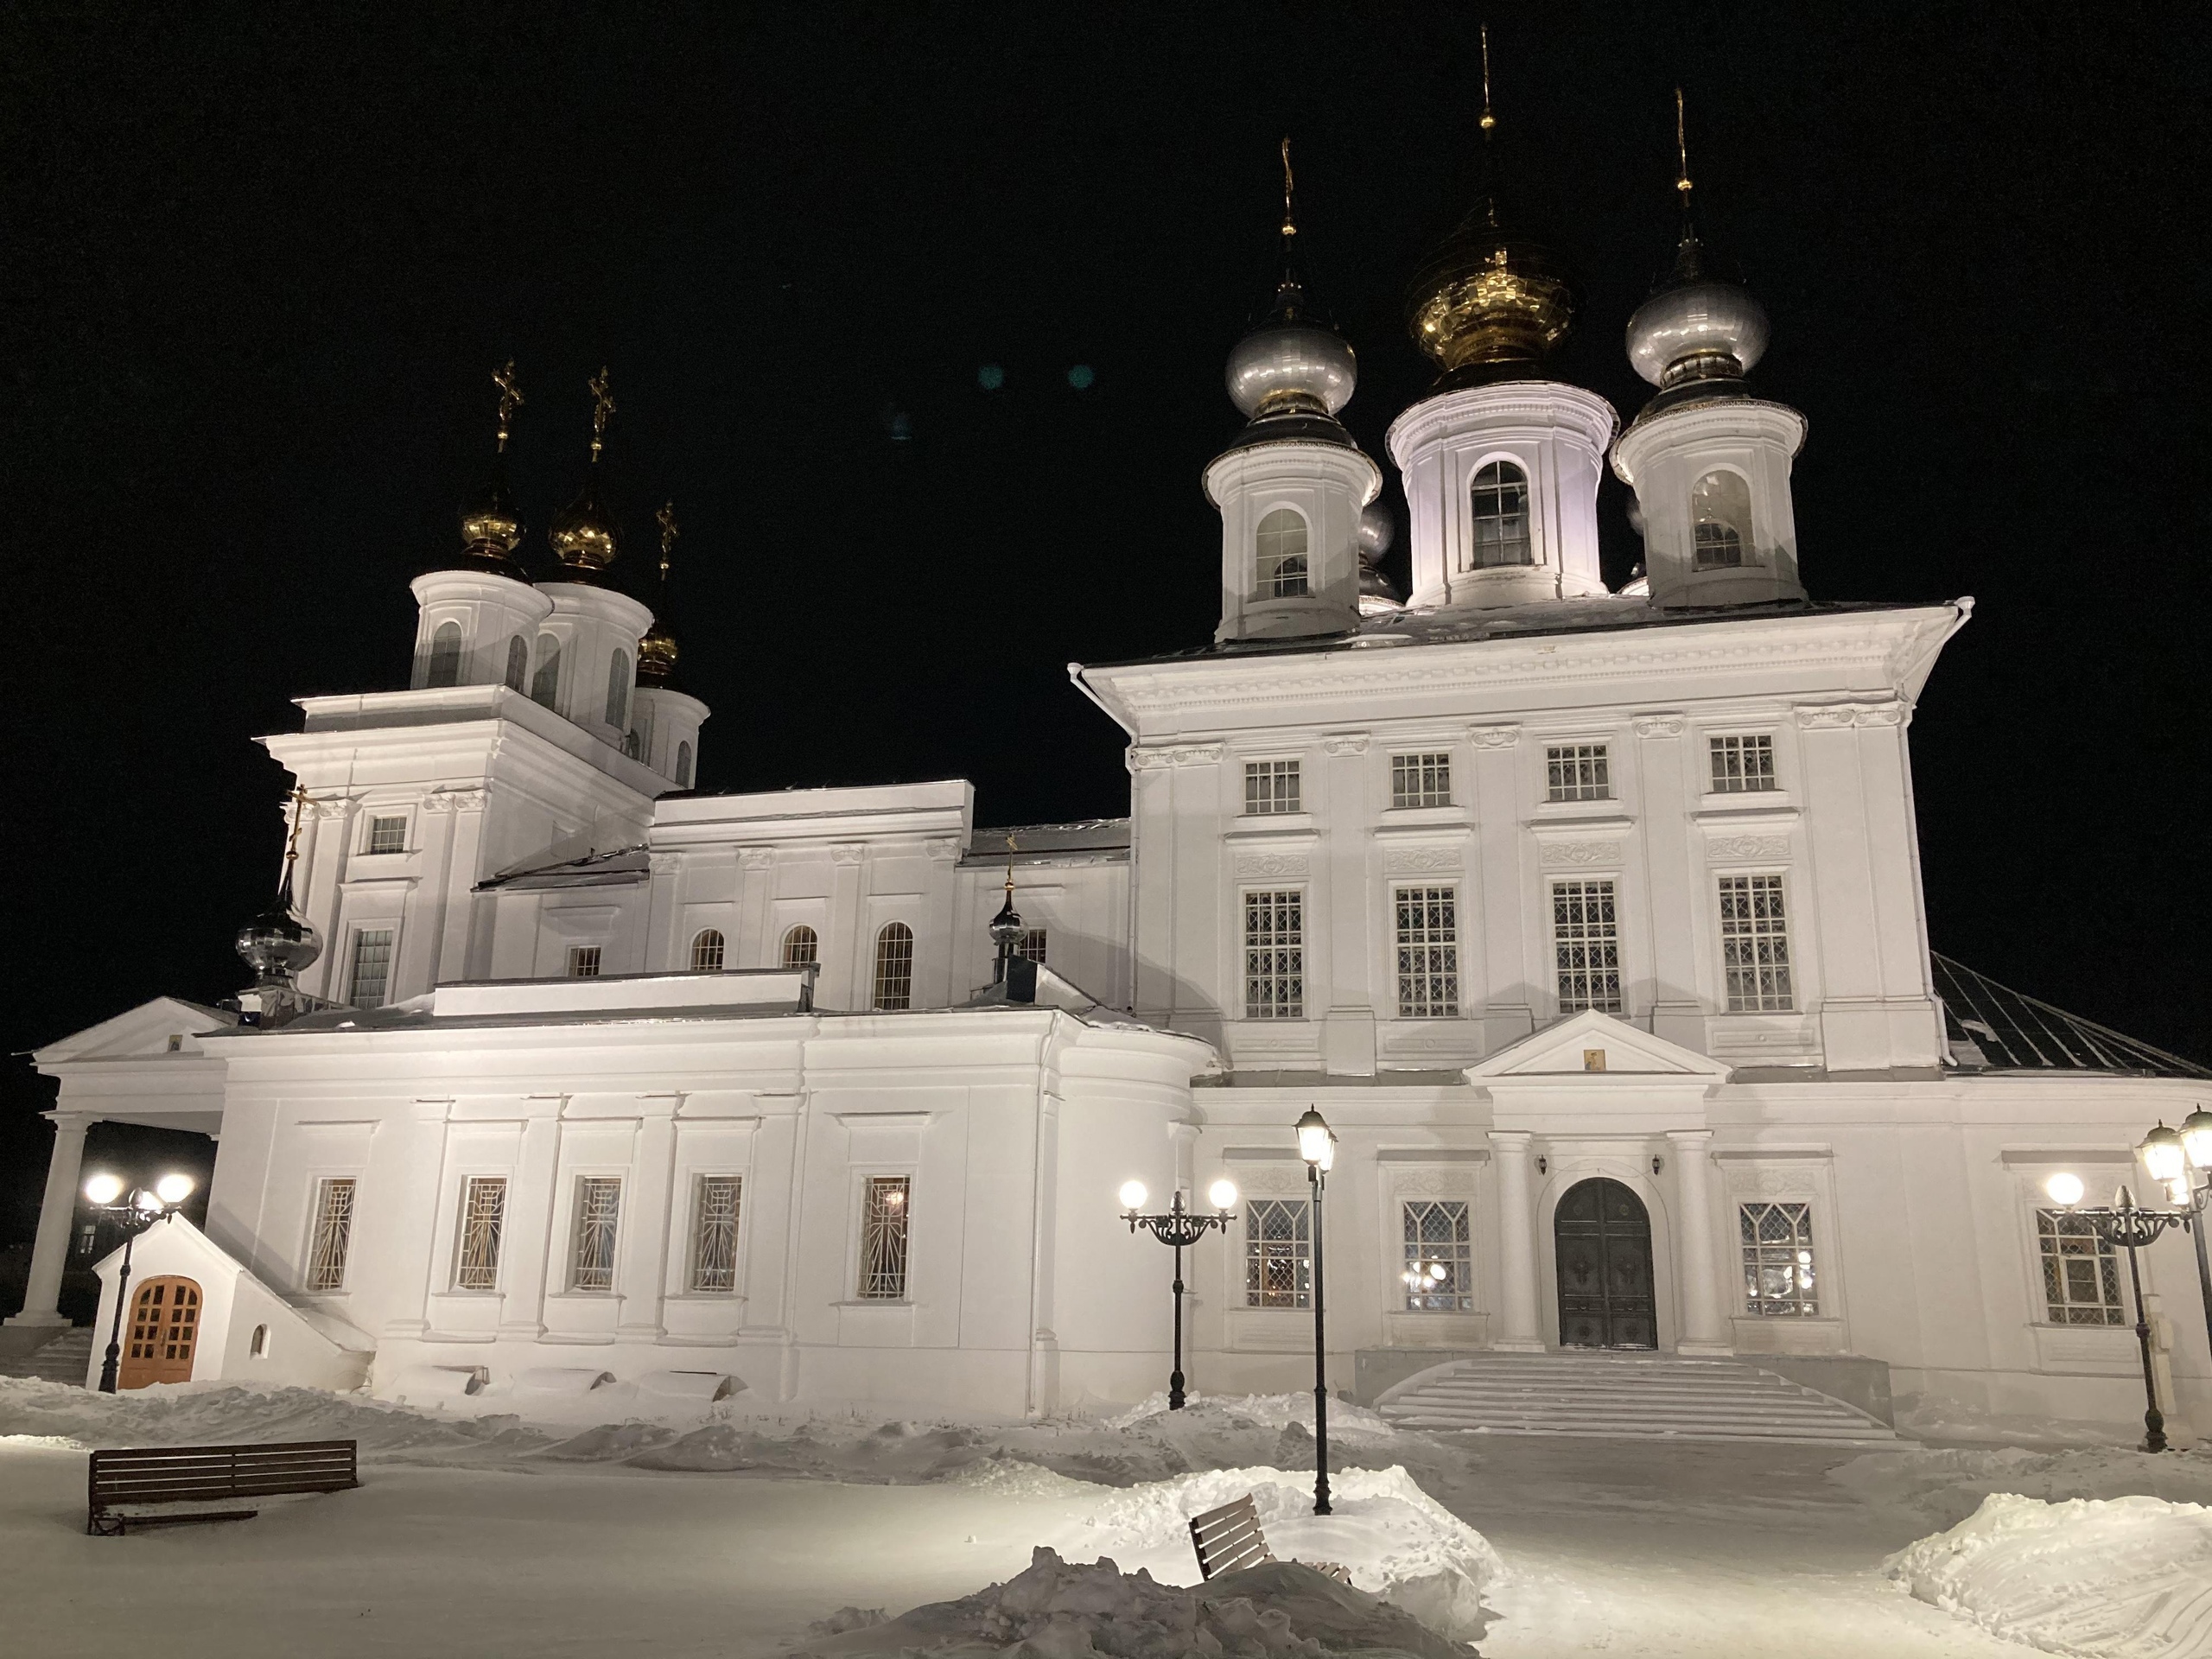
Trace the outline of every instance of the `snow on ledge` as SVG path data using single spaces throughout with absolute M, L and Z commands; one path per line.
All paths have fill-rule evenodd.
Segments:
M 803 968 L 459 982 L 441 985 L 433 992 L 431 1013 L 440 1018 L 742 1007 L 804 1007 L 810 999 L 813 969 Z

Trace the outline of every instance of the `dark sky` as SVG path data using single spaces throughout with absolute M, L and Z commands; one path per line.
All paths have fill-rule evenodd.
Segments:
M 4 442 L 6 1049 L 40 1044 L 164 991 L 213 1001 L 241 982 L 228 938 L 267 893 L 280 849 L 281 772 L 250 740 L 296 724 L 293 696 L 403 685 L 412 639 L 408 577 L 445 546 L 489 449 L 492 366 L 513 356 L 524 387 L 515 477 L 533 537 L 581 481 L 592 369 L 609 365 L 618 400 L 607 482 L 643 563 L 655 505 L 672 495 L 685 525 L 677 596 L 687 681 L 710 705 L 700 782 L 714 790 L 968 776 L 987 823 L 1123 812 L 1121 736 L 1067 684 L 1063 665 L 1202 644 L 1217 621 L 1218 529 L 1198 477 L 1238 424 L 1219 383 L 1224 351 L 1271 294 L 1278 136 L 1294 137 L 1311 292 L 1357 346 L 1363 380 L 1344 418 L 1368 449 L 1428 380 L 1398 308 L 1418 256 L 1464 205 L 1479 105 L 1475 8 L 1392 4 L 532 6 L 158 8 L 31 3 L 0 22 L 0 442 Z M 1935 672 L 1911 734 L 1935 944 L 1993 976 L 2156 1043 L 2212 1058 L 2203 976 L 2204 422 L 2208 142 L 2202 31 L 2177 9 L 2105 7 L 1549 5 L 1492 15 L 1497 105 L 1516 216 L 1567 253 L 1586 299 L 1557 373 L 1637 408 L 1620 329 L 1671 249 L 1671 86 L 1684 85 L 1707 244 L 1747 277 L 1774 319 L 1760 385 L 1810 416 L 1796 486 L 1803 572 L 1816 597 L 1980 601 Z M 0 1243 L 28 1235 L 44 1160 L 46 1085 L 12 1059 L 0 1096 Z M 1623 579 L 1638 550 L 1611 480 L 1601 501 L 1609 576 Z

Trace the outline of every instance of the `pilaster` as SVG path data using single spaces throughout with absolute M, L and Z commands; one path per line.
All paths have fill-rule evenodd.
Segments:
M 1529 1167 L 1533 1136 L 1528 1133 L 1492 1131 L 1489 1137 L 1497 1167 L 1500 1237 L 1501 1299 L 1499 1332 L 1490 1345 L 1500 1351 L 1540 1352 L 1547 1349 L 1538 1321 L 1539 1284 Z
M 1726 1355 L 1733 1352 L 1720 1302 L 1710 1164 L 1710 1130 L 1678 1130 L 1667 1132 L 1672 1147 L 1680 1202 L 1675 1236 L 1678 1242 L 1676 1271 L 1682 1310 L 1682 1328 L 1676 1344 L 1677 1352 L 1692 1355 Z

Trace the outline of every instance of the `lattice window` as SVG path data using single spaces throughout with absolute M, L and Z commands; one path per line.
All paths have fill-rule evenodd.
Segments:
M 2049 1322 L 2059 1325 L 2120 1325 L 2127 1323 L 2121 1294 L 2117 1257 L 2112 1247 L 2099 1238 L 2087 1217 L 2064 1210 L 2041 1209 L 2037 1211 L 2038 1239 Z
M 706 929 L 698 933 L 691 944 L 691 967 L 693 971 L 706 972 L 720 972 L 723 969 L 725 957 L 725 941 L 723 934 L 717 929 Z
M 876 1010 L 897 1011 L 911 1007 L 913 969 L 914 937 L 909 926 L 896 921 L 885 925 L 877 936 L 874 960 L 873 1006 Z
M 1465 1200 L 1408 1199 L 1402 1204 L 1405 1309 L 1414 1312 L 1463 1312 L 1473 1309 L 1470 1205 Z
M 1312 1261 L 1310 1204 L 1306 1199 L 1246 1198 L 1243 1205 L 1246 1231 L 1246 1306 L 1255 1307 L 1304 1308 L 1309 1306 Z
M 1608 879 L 1554 882 L 1552 895 L 1557 988 L 1562 1014 L 1593 1009 L 1612 1014 L 1623 1012 L 1615 882 Z
M 1294 814 L 1301 811 L 1300 763 L 1295 760 L 1248 761 L 1244 767 L 1245 793 L 1245 814 L 1257 816 Z
M 1308 530 L 1304 518 L 1294 510 L 1287 507 L 1273 510 L 1261 519 L 1255 533 L 1256 569 L 1259 591 L 1263 597 L 1278 598 L 1303 595 L 1308 592 Z
M 1245 1009 L 1248 1019 L 1303 1019 L 1302 893 L 1295 891 L 1249 892 L 1244 898 L 1245 970 Z
M 911 1177 L 868 1177 L 865 1191 L 858 1296 L 863 1300 L 900 1300 L 906 1297 L 909 1256 Z
M 314 1292 L 337 1292 L 345 1287 L 356 1185 L 353 1178 L 330 1178 L 317 1182 L 306 1288 Z
M 1694 568 L 1697 569 L 1731 568 L 1745 565 L 1750 540 L 1751 505 L 1748 485 L 1741 474 L 1722 468 L 1702 476 L 1693 487 L 1691 496 L 1694 520 Z
M 1722 952 L 1728 1010 L 1732 1012 L 1789 1011 L 1795 1006 L 1781 878 L 1778 874 L 1719 877 Z
M 1713 792 L 1754 792 L 1775 791 L 1777 787 L 1772 736 L 1760 735 L 1713 737 L 1708 742 Z
M 1818 1314 L 1814 1247 L 1808 1202 L 1753 1202 L 1739 1205 L 1739 1238 L 1745 1280 L 1745 1312 L 1763 1317 L 1813 1316 Z
M 1527 477 L 1520 467 L 1508 461 L 1492 461 L 1478 471 L 1471 484 L 1471 566 L 1477 569 L 1533 563 Z
M 1036 964 L 1043 965 L 1046 962 L 1047 942 L 1047 930 L 1040 927 L 1025 929 L 1016 944 L 1015 954 L 1020 957 Z
M 1398 1013 L 1405 1018 L 1450 1018 L 1459 1014 L 1459 984 L 1455 890 L 1450 887 L 1399 888 L 1395 894 Z
M 818 939 L 815 929 L 804 925 L 798 925 L 789 929 L 783 937 L 781 946 L 781 963 L 786 969 L 818 963 Z
M 376 816 L 370 819 L 365 852 L 371 855 L 398 854 L 404 851 L 408 821 L 405 816 Z
M 695 1294 L 731 1294 L 736 1289 L 736 1253 L 741 1198 L 741 1177 L 733 1174 L 709 1174 L 697 1177 L 690 1288 Z
M 1448 753 L 1438 753 L 1395 755 L 1392 756 L 1391 805 L 1394 809 L 1449 806 L 1452 803 L 1450 760 Z
M 595 977 L 601 975 L 602 947 L 596 945 L 570 947 L 568 953 L 568 976 L 574 978 Z
M 386 1001 L 394 932 L 390 929 L 360 929 L 353 936 L 350 979 L 350 1001 L 355 1008 L 365 1010 L 381 1007 Z
M 578 1183 L 570 1281 L 570 1288 L 582 1292 L 606 1292 L 613 1289 L 621 1189 L 619 1177 L 584 1177 Z
M 465 1184 L 462 1198 L 454 1284 L 460 1290 L 490 1291 L 496 1289 L 501 1249 L 507 1182 L 504 1177 L 470 1177 Z
M 1608 747 L 1604 744 L 1578 744 L 1547 747 L 1546 753 L 1548 798 L 1553 803 L 1611 799 Z

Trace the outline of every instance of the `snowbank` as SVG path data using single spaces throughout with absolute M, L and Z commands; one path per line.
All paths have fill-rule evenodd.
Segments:
M 1107 1428 L 1125 1429 L 1163 1420 L 1164 1426 L 1185 1421 L 1193 1423 L 1241 1421 L 1255 1426 L 1281 1429 L 1294 1423 L 1310 1433 L 1315 1423 L 1315 1402 L 1312 1392 L 1234 1396 L 1189 1395 L 1183 1413 L 1171 1418 L 1167 1393 L 1158 1390 L 1133 1409 L 1105 1420 Z M 1403 1432 L 1374 1410 L 1333 1400 L 1329 1407 L 1330 1433 L 1386 1438 Z
M 1873 1506 L 1899 1511 L 1937 1528 L 1950 1527 L 1974 1513 L 1985 1497 L 1998 1491 L 2049 1500 L 2142 1496 L 2212 1505 L 2212 1457 L 2203 1453 L 2152 1455 L 2124 1448 L 2099 1446 L 2053 1452 L 2024 1449 L 1910 1448 L 1859 1456 L 1830 1471 L 1827 1478 Z
M 1223 1576 L 1198 1591 L 1163 1585 L 1141 1570 L 1125 1575 L 1110 1559 L 1086 1567 L 1066 1562 L 1048 1548 L 1039 1547 L 1027 1571 L 961 1600 L 918 1606 L 897 1619 L 872 1622 L 871 1615 L 849 1608 L 817 1626 L 799 1645 L 794 1659 L 942 1653 L 971 1655 L 1020 1650 L 1027 1659 L 1080 1659 L 1096 1654 L 1120 1659 L 1185 1659 L 1189 1655 L 1302 1656 L 1332 1652 L 1418 1659 L 1467 1659 L 1466 1652 L 1384 1601 L 1302 1567 L 1281 1563 Z
M 548 1443 L 550 1437 L 529 1428 L 512 1414 L 448 1418 L 370 1399 L 307 1388 L 252 1389 L 214 1382 L 159 1384 L 125 1394 L 106 1395 L 35 1379 L 0 1377 L 0 1433 L 58 1437 L 82 1446 L 213 1444 L 313 1439 L 356 1439 L 364 1452 L 452 1452 L 502 1456 L 526 1452 Z
M 1969 1519 L 1891 1556 L 1885 1567 L 1916 1598 L 1973 1621 L 1995 1634 L 2052 1652 L 2106 1659 L 2200 1659 L 2212 1653 L 2212 1509 L 2140 1496 L 2050 1503 L 2012 1493 L 1990 1495 Z

